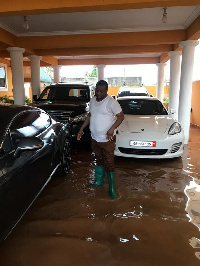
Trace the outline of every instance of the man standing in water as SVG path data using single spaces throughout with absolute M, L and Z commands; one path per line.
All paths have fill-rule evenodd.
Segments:
M 124 116 L 121 107 L 118 102 L 107 94 L 108 88 L 108 84 L 105 80 L 101 80 L 97 82 L 95 92 L 95 97 L 91 98 L 89 109 L 89 113 L 79 132 L 78 131 L 77 140 L 80 140 L 83 133 L 84 128 L 90 124 L 90 128 L 92 139 L 91 145 L 96 157 L 97 165 L 95 165 L 95 182 L 91 185 L 96 186 L 102 186 L 104 183 L 105 170 L 107 174 L 109 186 L 109 193 L 111 198 L 117 198 L 114 189 L 114 153 L 116 138 L 115 133 L 115 129 L 123 122 Z

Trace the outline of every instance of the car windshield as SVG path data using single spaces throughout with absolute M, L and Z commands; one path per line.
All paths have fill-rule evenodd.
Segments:
M 125 100 L 118 100 L 124 113 L 124 114 L 137 115 L 166 115 L 168 114 L 166 110 L 160 101 L 156 100 L 138 99 L 127 99 Z
M 90 97 L 89 92 L 90 91 L 85 88 L 83 87 L 84 88 L 78 87 L 80 88 L 68 87 L 46 87 L 42 93 L 39 99 L 40 100 L 62 101 L 68 101 L 72 100 L 89 101 Z
M 118 95 L 118 97 L 131 96 L 148 96 L 148 94 L 144 92 L 137 92 L 123 91 L 124 92 L 120 92 Z

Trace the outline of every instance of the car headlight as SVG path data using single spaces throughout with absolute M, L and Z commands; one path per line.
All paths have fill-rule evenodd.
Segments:
M 88 114 L 89 113 L 85 113 L 80 115 L 79 115 L 73 118 L 73 122 L 77 123 L 80 122 L 84 122 Z
M 170 127 L 168 133 L 169 135 L 173 135 L 181 132 L 181 126 L 178 122 L 174 122 Z

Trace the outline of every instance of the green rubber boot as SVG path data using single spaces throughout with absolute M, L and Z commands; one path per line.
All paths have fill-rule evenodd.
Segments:
M 117 196 L 114 191 L 114 172 L 108 172 L 107 174 L 109 186 L 109 194 L 111 198 L 117 198 Z
M 105 168 L 101 166 L 95 165 L 95 182 L 91 185 L 94 186 L 100 186 L 104 185 L 104 184 Z

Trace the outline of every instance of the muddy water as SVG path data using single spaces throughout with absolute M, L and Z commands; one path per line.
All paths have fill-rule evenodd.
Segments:
M 99 265 L 103 266 L 126 265 L 150 265 L 157 266 L 172 265 L 191 266 L 200 265 L 200 162 L 199 158 L 200 150 L 200 129 L 191 128 L 189 145 L 186 147 L 182 158 L 171 160 L 139 160 L 123 158 L 116 158 L 116 191 L 119 197 L 115 200 L 111 200 L 108 195 L 108 188 L 107 179 L 104 187 L 92 188 L 87 185 L 93 181 L 94 173 L 93 169 L 94 160 L 90 150 L 74 150 L 71 173 L 65 178 L 54 178 L 26 214 L 10 236 L 0 248 L 0 265 L 11 266 L 56 266 L 75 265 L 79 266 Z

